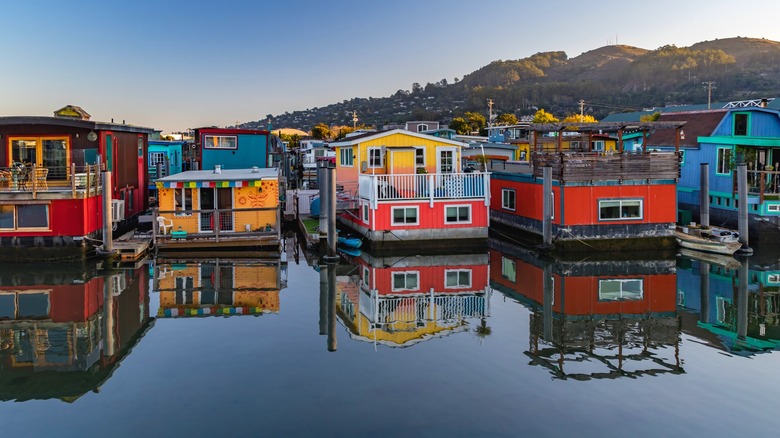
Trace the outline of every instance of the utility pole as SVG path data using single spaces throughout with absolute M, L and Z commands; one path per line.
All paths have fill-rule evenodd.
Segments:
M 584 119 L 584 105 L 585 101 L 582 99 L 581 98 L 579 102 L 580 110 L 580 123 L 583 123 Z
M 492 127 L 492 108 L 494 104 L 494 103 L 493 99 L 488 98 L 487 101 L 489 108 L 488 127 Z
M 356 111 L 353 111 L 352 119 L 353 123 L 353 130 L 356 130 L 356 124 L 358 120 L 358 117 Z
M 714 81 L 705 81 L 707 82 L 702 82 L 702 83 L 708 91 L 708 110 L 711 109 L 712 91 L 713 89 L 717 89 L 716 85 L 715 87 L 716 82 Z

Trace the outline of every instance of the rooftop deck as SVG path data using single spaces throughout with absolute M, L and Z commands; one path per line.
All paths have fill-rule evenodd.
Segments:
M 53 199 L 82 198 L 96 196 L 101 193 L 102 184 L 99 165 L 73 166 L 61 168 L 46 168 L 48 167 L 32 166 L 16 166 L 8 168 L 0 168 L 0 199 L 13 200 L 38 199 Z
M 487 202 L 489 195 L 489 173 L 483 172 L 476 172 L 472 173 L 404 174 L 376 175 L 361 174 L 359 178 L 359 197 L 374 204 L 380 202 L 404 200 L 429 200 L 431 203 L 436 200 L 451 199 L 483 199 Z

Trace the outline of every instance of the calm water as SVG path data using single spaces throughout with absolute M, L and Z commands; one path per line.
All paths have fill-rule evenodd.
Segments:
M 290 253 L 286 263 L 228 259 L 192 260 L 155 260 L 153 264 L 107 272 L 94 266 L 0 267 L 0 422 L 3 436 L 168 436 L 172 435 L 347 436 L 572 436 L 767 435 L 775 429 L 780 363 L 780 322 L 778 318 L 780 271 L 777 255 L 756 255 L 745 265 L 706 263 L 689 258 L 609 261 L 588 258 L 576 261 L 544 260 L 518 247 L 491 240 L 490 250 L 431 256 L 364 254 L 346 258 L 338 265 L 311 266 L 302 253 Z

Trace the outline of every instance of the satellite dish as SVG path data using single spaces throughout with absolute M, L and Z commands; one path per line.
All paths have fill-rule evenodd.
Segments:
M 96 140 L 97 140 L 97 134 L 93 131 L 92 131 L 88 133 L 87 138 L 88 140 L 92 142 Z

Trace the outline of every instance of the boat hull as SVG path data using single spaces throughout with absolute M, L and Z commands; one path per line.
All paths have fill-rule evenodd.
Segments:
M 676 230 L 675 237 L 678 243 L 681 247 L 699 251 L 714 253 L 719 254 L 732 255 L 742 246 L 740 242 L 719 242 L 686 234 Z

